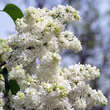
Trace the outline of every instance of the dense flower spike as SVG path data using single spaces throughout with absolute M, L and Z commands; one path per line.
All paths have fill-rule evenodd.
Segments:
M 4 93 L 0 92 L 0 110 L 4 110 L 3 107 L 4 105 L 3 94 Z
M 38 9 L 31 7 L 25 10 L 25 16 L 21 19 L 17 19 L 16 24 L 17 34 L 9 37 L 8 44 L 12 49 L 14 51 L 8 52 L 7 57 L 8 57 L 7 61 L 7 65 L 9 72 L 9 79 L 13 79 L 16 80 L 20 87 L 20 91 L 18 91 L 16 95 L 9 94 L 10 98 L 11 107 L 15 110 L 85 110 L 94 106 L 105 105 L 107 104 L 107 100 L 101 91 L 97 91 L 91 88 L 87 83 L 88 80 L 92 80 L 100 76 L 100 72 L 97 68 L 87 64 L 86 65 L 78 64 L 69 66 L 69 69 L 60 67 L 61 58 L 60 53 L 62 49 L 70 49 L 76 52 L 83 50 L 81 44 L 77 37 L 71 32 L 65 30 L 66 24 L 75 21 L 79 21 L 80 19 L 79 13 L 75 9 L 70 6 L 63 6 L 59 5 L 51 10 L 45 8 L 43 9 Z M 0 110 L 3 110 L 4 101 L 1 95 L 0 98 Z M 1 53 L 5 52 L 4 47 L 2 47 Z M 40 63 L 36 63 L 36 59 L 38 59 Z
M 7 41 L 0 38 L 0 63 L 4 61 L 6 58 L 6 54 L 7 52 L 11 52 L 11 48 L 9 48 L 8 43 Z

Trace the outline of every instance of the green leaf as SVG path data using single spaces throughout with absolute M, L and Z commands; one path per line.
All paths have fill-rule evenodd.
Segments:
M 16 80 L 12 80 L 12 78 L 9 82 L 10 89 L 13 95 L 16 95 L 17 92 L 20 91 L 20 88 Z
M 13 20 L 15 22 L 17 18 L 22 18 L 24 16 L 21 10 L 20 11 L 20 7 L 19 9 L 16 5 L 12 4 L 8 4 L 4 7 L 3 11 L 7 13 Z

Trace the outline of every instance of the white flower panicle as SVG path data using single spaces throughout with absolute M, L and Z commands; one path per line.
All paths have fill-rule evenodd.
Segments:
M 69 75 L 67 75 L 70 79 L 71 77 L 71 80 L 75 81 L 73 80 L 77 81 L 75 80 L 79 81 L 83 81 L 84 80 L 85 81 L 92 80 L 100 76 L 99 68 L 98 70 L 95 66 L 93 68 L 92 66 L 88 64 L 84 65 L 80 64 L 74 64 L 76 65 L 69 66 L 69 71 L 70 71 Z
M 75 51 L 76 52 L 78 52 L 82 50 L 82 47 L 80 42 L 71 32 L 65 31 L 66 32 L 62 32 L 60 35 L 58 41 L 59 39 L 60 47 L 62 48 L 71 49 Z
M 4 78 L 2 74 L 0 74 L 0 91 L 3 90 L 5 82 L 4 84 Z
M 11 48 L 9 48 L 8 43 L 7 41 L 0 38 L 0 62 L 3 62 L 6 58 L 6 54 L 9 52 L 11 52 Z
M 20 79 L 20 80 L 25 78 L 25 73 L 23 68 L 22 65 L 18 65 L 15 67 L 13 67 L 10 73 L 9 79 L 18 79 L 16 80 Z
M 75 20 L 79 21 L 80 19 L 80 17 L 78 11 L 77 11 L 73 8 L 70 6 L 65 6 L 67 7 L 63 6 L 59 5 L 59 6 L 52 9 L 52 11 L 48 14 L 50 15 L 55 19 L 59 20 L 60 22 L 65 23 L 70 22 Z
M 79 21 L 80 17 L 78 12 L 70 6 L 63 6 L 59 5 L 51 10 L 45 8 L 43 9 L 38 9 L 31 7 L 25 10 L 25 17 L 16 20 L 16 24 L 17 34 L 9 37 L 8 41 L 8 45 L 12 48 L 12 51 L 7 53 L 7 65 L 9 73 L 9 79 L 13 79 L 16 80 L 20 88 L 20 91 L 13 95 L 10 94 L 10 103 L 11 103 L 10 107 L 15 110 L 85 110 L 94 106 L 105 105 L 107 104 L 107 100 L 101 91 L 97 91 L 92 89 L 87 83 L 88 80 L 92 80 L 100 76 L 100 71 L 94 65 L 94 67 L 88 64 L 84 65 L 80 64 L 73 65 L 68 68 L 69 69 L 60 67 L 61 59 L 60 53 L 62 49 L 70 49 L 76 52 L 83 50 L 81 44 L 77 37 L 71 32 L 65 30 L 66 24 L 75 21 Z M 3 108 L 3 101 L 1 97 L 0 102 L 0 107 Z M 36 64 L 36 60 L 37 58 L 40 62 Z M 3 52 L 4 47 L 2 47 L 1 53 Z
M 4 103 L 3 94 L 4 93 L 0 92 L 0 110 L 5 110 L 3 109 Z

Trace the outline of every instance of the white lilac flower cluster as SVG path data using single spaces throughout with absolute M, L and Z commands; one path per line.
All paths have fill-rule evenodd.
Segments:
M 3 107 L 4 105 L 3 94 L 4 93 L 0 92 L 0 110 L 4 110 Z
M 70 6 L 59 6 L 50 10 L 45 8 L 43 9 L 35 8 L 31 7 L 25 10 L 25 16 L 21 19 L 17 19 L 16 24 L 17 34 L 10 37 L 9 36 L 8 43 L 11 48 L 14 51 L 8 52 L 7 57 L 8 57 L 7 62 L 7 66 L 9 71 L 9 79 L 15 79 L 20 87 L 20 91 L 17 92 L 15 96 L 10 94 L 10 99 L 11 107 L 15 110 L 85 110 L 94 106 L 105 105 L 107 104 L 107 100 L 101 91 L 97 91 L 91 88 L 87 83 L 88 80 L 92 80 L 100 76 L 99 69 L 90 65 L 85 65 L 79 64 L 73 65 L 68 68 L 69 69 L 60 67 L 61 58 L 60 53 L 62 49 L 71 49 L 76 52 L 82 51 L 82 47 L 80 41 L 75 37 L 73 33 L 65 30 L 66 24 L 75 21 L 79 21 L 80 17 L 78 12 Z M 36 63 L 36 59 L 39 59 L 40 63 L 38 64 Z M 2 101 L 0 98 L 0 106 L 2 106 Z
M 3 63 L 7 58 L 7 54 L 6 56 L 7 52 L 11 52 L 12 51 L 10 47 L 9 49 L 8 42 L 7 41 L 0 38 L 0 61 L 0 65 L 3 65 L 1 63 Z M 0 90 L 3 90 L 4 86 L 4 79 L 2 74 L 1 73 L 0 75 Z M 0 66 L 0 74 L 1 72 L 1 68 L 2 69 Z
M 8 43 L 7 41 L 0 38 L 0 62 L 4 61 L 6 58 L 6 54 L 7 52 L 11 52 L 11 48 L 9 48 Z

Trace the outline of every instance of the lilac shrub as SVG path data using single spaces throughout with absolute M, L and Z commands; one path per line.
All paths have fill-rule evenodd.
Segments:
M 72 65 L 67 68 L 62 68 L 60 65 L 61 61 L 61 57 L 60 53 L 62 49 L 70 49 L 76 52 L 81 52 L 82 48 L 81 44 L 77 37 L 71 32 L 67 31 L 65 27 L 69 23 L 81 20 L 78 12 L 70 6 L 63 6 L 59 5 L 58 7 L 55 7 L 51 10 L 44 8 L 42 9 L 30 7 L 25 10 L 24 17 L 16 20 L 16 26 L 17 34 L 8 37 L 6 45 L 10 48 L 7 49 L 12 51 L 4 51 L 5 47 L 0 46 L 1 50 L 0 49 L 0 54 L 4 54 L 6 61 L 6 66 L 9 72 L 9 80 L 16 80 L 20 88 L 20 90 L 16 94 L 12 94 L 9 90 L 10 107 L 14 110 L 85 110 L 96 106 L 107 105 L 107 99 L 100 90 L 96 91 L 96 90 L 91 88 L 87 82 L 96 78 L 100 76 L 100 70 L 94 66 L 88 64 L 84 65 L 79 63 L 79 64 Z M 3 107 L 5 103 L 3 96 L 2 90 L 1 88 L 0 99 L 0 110 L 6 110 Z M 36 59 L 40 59 L 40 65 L 36 64 Z M 2 82 L 0 79 L 0 86 L 3 86 Z

